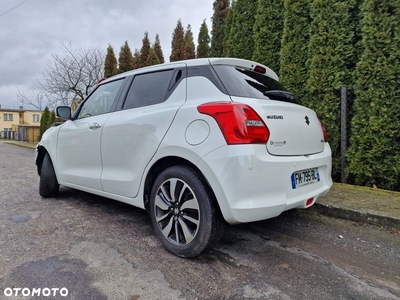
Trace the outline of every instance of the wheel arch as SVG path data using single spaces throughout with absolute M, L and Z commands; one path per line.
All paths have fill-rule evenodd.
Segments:
M 41 171 L 43 160 L 45 156 L 48 152 L 46 148 L 44 146 L 38 145 L 37 150 L 37 155 L 35 163 L 36 163 L 38 175 L 40 176 L 41 175 Z
M 207 179 L 198 167 L 190 161 L 178 156 L 168 156 L 161 158 L 155 162 L 148 172 L 145 180 L 143 196 L 144 206 L 147 212 L 149 209 L 149 200 L 152 187 L 158 175 L 164 170 L 170 167 L 175 166 L 187 166 L 200 175 L 204 182 L 207 186 L 209 190 L 212 194 L 217 205 L 220 214 L 222 212 L 215 194 L 210 184 Z

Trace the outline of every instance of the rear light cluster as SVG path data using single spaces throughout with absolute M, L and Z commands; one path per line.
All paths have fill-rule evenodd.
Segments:
M 319 120 L 319 121 L 321 128 L 323 134 L 324 142 L 328 142 L 328 139 L 326 130 L 322 123 L 320 119 Z
M 227 102 L 213 102 L 207 103 L 198 106 L 198 110 L 200 113 L 208 115 L 214 118 L 217 122 L 226 140 L 227 144 L 263 144 L 267 143 L 270 134 L 269 130 L 258 114 L 249 106 L 244 104 Z

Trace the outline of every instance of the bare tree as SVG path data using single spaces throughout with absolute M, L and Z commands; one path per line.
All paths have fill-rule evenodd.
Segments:
M 70 106 L 72 102 L 81 101 L 85 98 L 98 83 L 103 76 L 105 59 L 105 54 L 97 48 L 77 49 L 72 49 L 71 45 L 62 44 L 62 52 L 59 54 L 52 54 L 50 59 L 48 60 L 45 68 L 42 72 L 43 80 L 38 80 L 41 87 L 41 91 L 31 97 L 27 97 L 23 92 L 18 91 L 17 96 L 18 100 L 23 104 L 34 106 L 35 108 L 42 109 L 43 106 L 55 107 L 58 105 L 65 105 Z
M 19 100 L 18 104 L 25 106 L 25 105 L 34 107 L 34 108 L 41 111 L 48 101 L 46 100 L 48 100 L 45 93 L 42 91 L 37 92 L 39 93 L 34 93 L 29 97 L 23 92 L 18 89 L 17 92 L 17 99 Z
M 84 99 L 98 83 L 103 76 L 105 56 L 103 52 L 97 48 L 79 49 L 74 50 L 69 46 L 62 44 L 62 54 L 53 54 L 47 63 L 46 67 L 42 73 L 43 80 L 39 82 L 49 101 L 52 106 L 60 105 L 70 105 L 73 99 Z

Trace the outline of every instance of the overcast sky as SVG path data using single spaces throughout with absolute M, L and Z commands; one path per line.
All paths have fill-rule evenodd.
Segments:
M 167 62 L 171 51 L 172 32 L 180 18 L 185 29 L 190 23 L 194 36 L 194 40 L 197 45 L 198 32 L 201 24 L 205 18 L 211 33 L 211 17 L 213 13 L 213 0 L 41 0 L 0 0 L 0 104 L 2 108 L 18 108 L 20 104 L 16 96 L 18 88 L 28 97 L 38 90 L 38 80 L 41 80 L 41 73 L 52 53 L 61 53 L 61 43 L 71 45 L 73 49 L 79 48 L 96 47 L 106 50 L 109 43 L 113 46 L 117 59 L 121 45 L 127 40 L 132 51 L 141 48 L 145 30 L 149 33 L 150 42 L 154 43 L 155 35 L 159 34 L 164 57 Z

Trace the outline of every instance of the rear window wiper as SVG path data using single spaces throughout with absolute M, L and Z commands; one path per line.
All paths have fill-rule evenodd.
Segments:
M 281 100 L 294 103 L 295 102 L 293 94 L 289 92 L 280 90 L 268 90 L 263 92 L 263 95 L 273 99 L 276 100 Z

